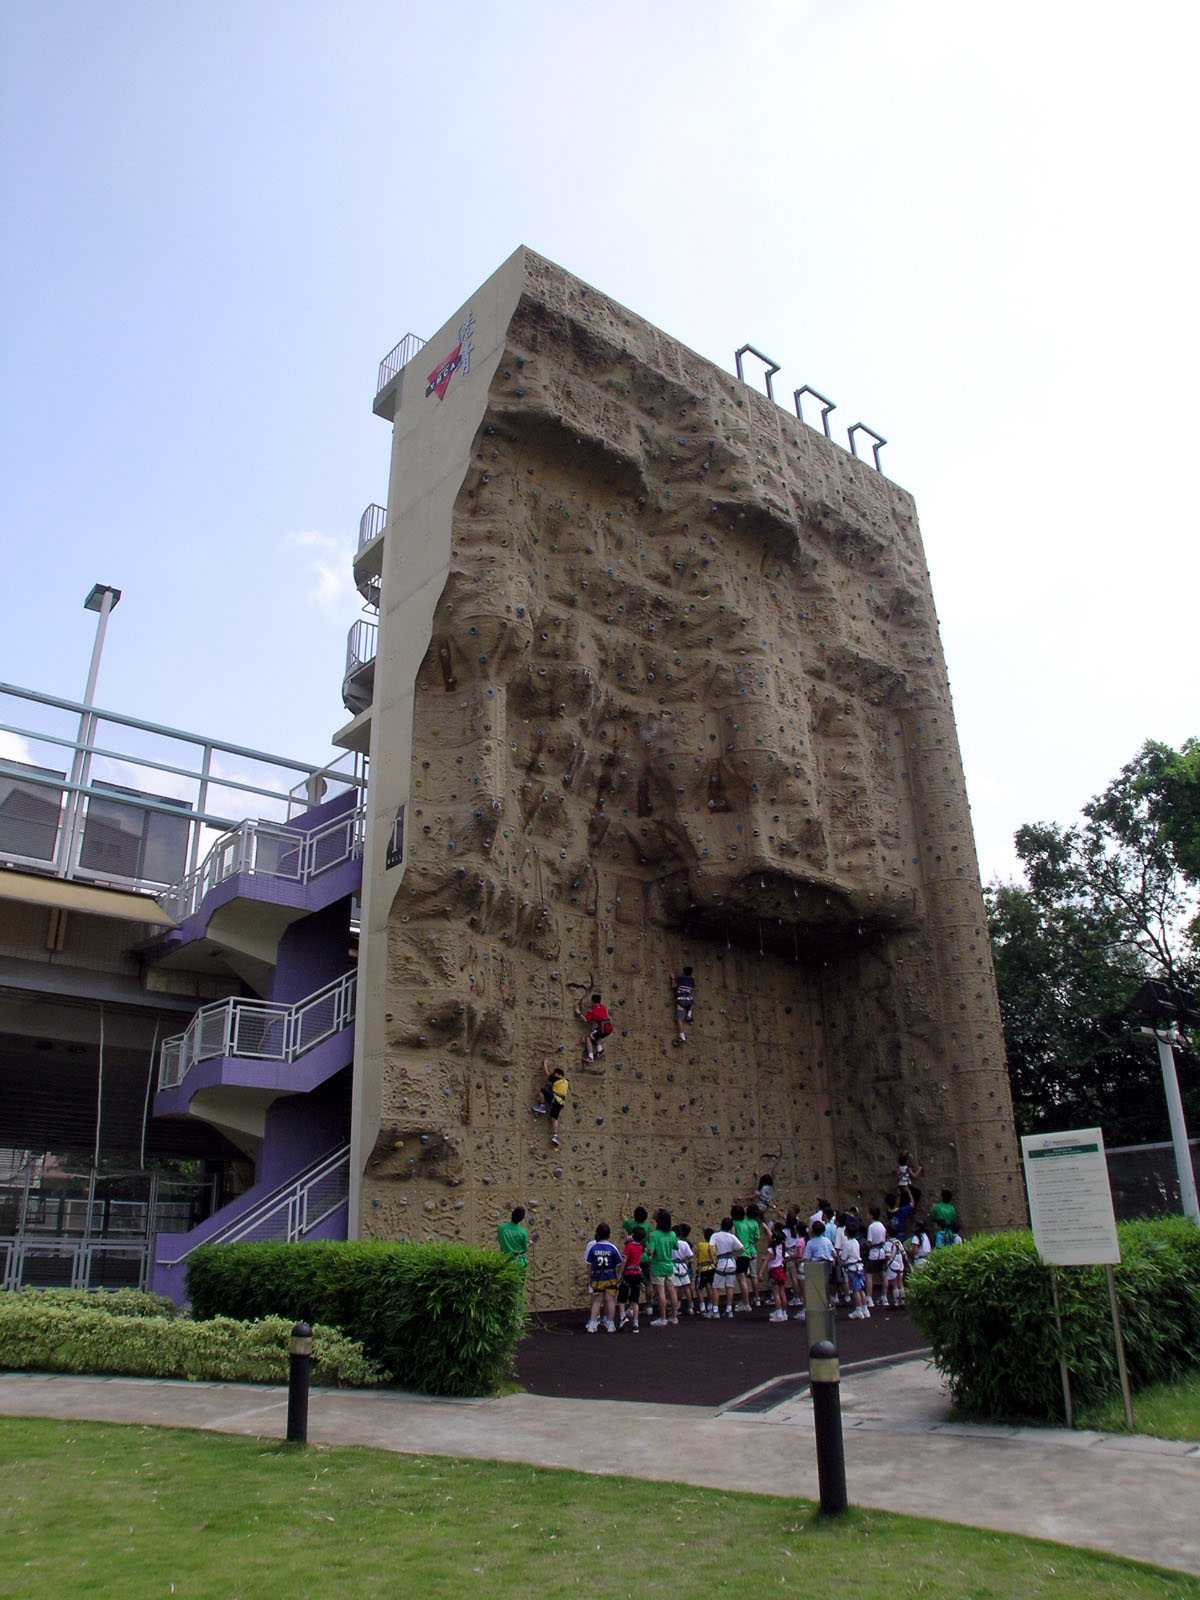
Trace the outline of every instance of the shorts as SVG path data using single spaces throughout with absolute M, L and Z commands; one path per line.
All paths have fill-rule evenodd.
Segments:
M 659 1281 L 674 1281 L 674 1265 L 672 1263 L 661 1266 L 655 1265 L 651 1267 L 651 1275 L 654 1280 Z
M 543 1090 L 542 1096 L 547 1105 L 548 1111 L 552 1119 L 556 1119 L 560 1116 L 566 1101 L 547 1090 Z
M 855 1266 L 844 1269 L 848 1286 L 852 1293 L 862 1292 L 865 1286 L 865 1276 L 861 1266 Z
M 711 1288 L 714 1282 L 715 1274 L 715 1269 L 707 1268 L 700 1271 L 698 1275 L 698 1287 L 702 1290 Z
M 748 1255 L 741 1255 L 736 1260 L 736 1271 L 739 1276 L 748 1275 L 752 1272 L 753 1266 L 753 1258 Z
M 618 1287 L 618 1278 L 613 1275 L 598 1278 L 594 1277 L 589 1280 L 589 1289 L 592 1294 L 615 1294 Z
M 770 1267 L 768 1273 L 769 1281 L 773 1284 L 783 1285 L 786 1281 L 786 1270 L 782 1267 Z
M 641 1273 L 633 1274 L 627 1272 L 620 1282 L 617 1292 L 617 1299 L 620 1304 L 639 1304 L 642 1285 L 642 1278 Z
M 714 1272 L 714 1287 L 717 1292 L 724 1290 L 731 1291 L 736 1287 L 736 1276 L 732 1264 L 727 1268 L 717 1268 Z

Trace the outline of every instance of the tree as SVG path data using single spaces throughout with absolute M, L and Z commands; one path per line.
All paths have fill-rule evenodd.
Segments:
M 1192 738 L 1186 741 L 1179 752 L 1151 740 L 1142 751 L 1143 774 L 1137 781 L 1146 801 L 1149 815 L 1172 854 L 1179 873 L 1194 885 L 1200 883 L 1200 740 Z M 1198 932 L 1193 921 L 1192 935 L 1195 942 Z
M 1101 1125 L 1111 1145 L 1166 1138 L 1166 1116 L 1156 1055 L 1121 1012 L 1146 976 L 1161 977 L 1181 988 L 1194 989 L 1197 975 L 1196 908 L 1198 874 L 1191 870 L 1188 803 L 1200 795 L 1200 756 L 1193 740 L 1180 751 L 1149 743 L 1102 794 L 1085 806 L 1081 824 L 1067 829 L 1051 824 L 1026 825 L 1015 837 L 1026 880 L 1023 885 L 991 884 L 986 896 L 1018 1131 Z M 1200 1088 L 1187 1061 L 1180 1061 L 1188 1121 L 1200 1126 Z

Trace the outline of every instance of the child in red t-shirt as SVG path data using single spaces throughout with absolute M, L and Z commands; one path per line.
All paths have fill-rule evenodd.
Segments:
M 604 1054 L 603 1039 L 613 1032 L 613 1025 L 606 1009 L 599 993 L 591 995 L 591 1008 L 585 1014 L 581 1000 L 576 1008 L 577 1014 L 585 1023 L 588 1029 L 584 1044 L 583 1059 L 589 1063 Z
M 622 1328 L 629 1324 L 635 1333 L 639 1331 L 639 1305 L 643 1277 L 642 1260 L 644 1252 L 645 1230 L 638 1224 L 624 1244 L 622 1272 L 617 1293 L 617 1299 L 621 1309 L 618 1327 Z

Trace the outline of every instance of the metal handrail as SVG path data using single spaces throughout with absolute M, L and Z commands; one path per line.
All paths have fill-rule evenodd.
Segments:
M 361 806 L 308 833 L 261 820 L 247 820 L 217 840 L 198 869 L 158 896 L 158 903 L 179 923 L 195 912 L 208 893 L 232 876 L 242 873 L 306 883 L 325 871 L 361 853 L 365 810 Z
M 385 357 L 379 367 L 376 391 L 377 396 L 407 363 L 424 347 L 426 340 L 410 332 Z
M 359 550 L 379 536 L 384 530 L 387 519 L 386 507 L 372 502 L 364 511 L 360 519 L 358 541 Z
M 267 1196 L 205 1239 L 203 1243 L 234 1243 L 245 1239 L 251 1234 L 294 1242 L 315 1227 L 347 1199 L 350 1156 L 350 1145 L 346 1144 L 315 1163 L 303 1173 Z M 185 1260 L 197 1246 L 193 1245 L 176 1259 L 158 1261 L 161 1266 L 173 1267 Z M 323 1187 L 333 1193 L 313 1200 L 314 1192 Z
M 345 673 L 347 678 L 360 668 L 374 661 L 377 654 L 379 625 L 366 619 L 360 619 L 353 624 L 348 634 Z
M 354 1021 L 356 1006 L 356 974 L 353 970 L 293 1004 L 236 997 L 200 1008 L 184 1032 L 170 1037 L 160 1045 L 159 1090 L 176 1087 L 198 1061 L 219 1056 L 290 1063 Z

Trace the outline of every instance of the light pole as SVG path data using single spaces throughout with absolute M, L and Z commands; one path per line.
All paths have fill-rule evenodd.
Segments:
M 82 808 L 82 793 L 90 772 L 91 758 L 90 747 L 94 741 L 95 717 L 91 710 L 103 647 L 108 617 L 121 598 L 121 590 L 112 586 L 96 583 L 84 601 L 84 609 L 98 613 L 98 618 L 76 747 L 72 765 L 66 815 L 60 847 L 59 871 L 61 876 L 70 878 L 75 871 L 80 816 Z
M 1200 1022 L 1200 1015 L 1193 997 L 1156 980 L 1147 980 L 1131 1003 L 1131 1009 L 1143 1017 L 1142 1036 L 1153 1036 L 1157 1043 L 1179 1183 L 1182 1210 L 1185 1216 L 1200 1225 L 1200 1211 L 1187 1131 L 1178 1081 L 1174 1050 L 1175 1043 L 1182 1043 L 1176 1024 Z

